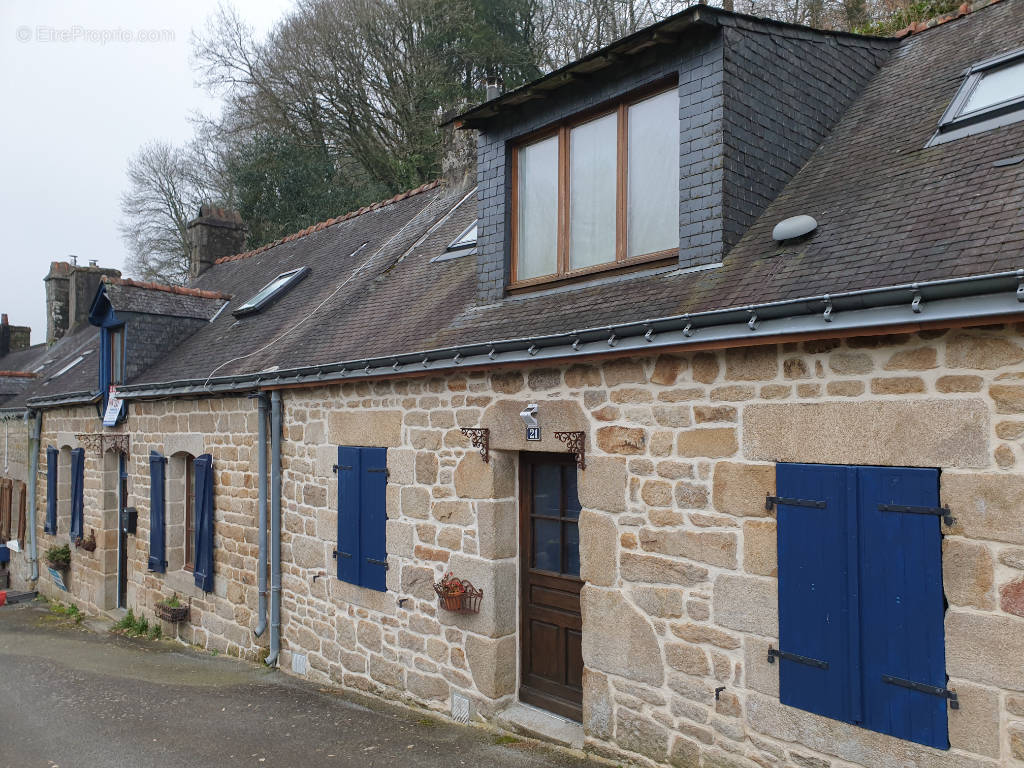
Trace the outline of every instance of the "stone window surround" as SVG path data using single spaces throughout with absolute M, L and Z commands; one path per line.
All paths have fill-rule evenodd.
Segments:
M 196 458 L 188 451 L 179 451 L 168 457 L 166 479 L 165 521 L 167 570 L 168 578 L 172 573 L 179 572 L 187 574 L 187 580 L 191 583 L 191 568 L 185 567 L 186 495 L 191 494 L 193 498 L 192 508 L 194 511 L 194 487 L 190 489 L 186 488 L 187 464 Z

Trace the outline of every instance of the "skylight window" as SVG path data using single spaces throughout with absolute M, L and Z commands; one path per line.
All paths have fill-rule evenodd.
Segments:
M 472 253 L 476 246 L 477 240 L 477 221 L 473 221 L 460 235 L 447 246 L 444 252 L 430 260 L 432 262 L 439 262 L 457 258 Z
M 84 360 L 84 355 L 80 355 L 62 368 L 50 377 L 50 380 L 56 379 L 70 370 Z
M 965 79 L 958 92 L 942 117 L 937 131 L 930 141 L 929 146 L 950 141 L 1019 121 L 1024 120 L 1024 49 L 975 64 L 964 73 Z
M 279 274 L 251 298 L 234 310 L 232 314 L 238 316 L 258 312 L 293 286 L 310 272 L 309 267 L 302 267 Z

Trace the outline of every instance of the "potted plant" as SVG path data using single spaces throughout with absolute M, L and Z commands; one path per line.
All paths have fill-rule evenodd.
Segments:
M 86 551 L 91 552 L 95 551 L 97 546 L 97 542 L 94 529 L 90 529 L 90 536 L 85 539 L 79 539 L 76 543 L 79 547 Z
M 189 607 L 182 604 L 176 592 L 170 598 L 160 601 L 155 604 L 155 612 L 158 617 L 167 621 L 176 623 L 182 621 L 187 618 L 189 611 Z
M 50 567 L 60 571 L 67 571 L 70 566 L 71 554 L 70 549 L 68 545 L 53 546 L 48 549 L 45 554 L 46 561 Z
M 461 613 L 478 613 L 482 591 L 477 589 L 468 581 L 459 579 L 451 573 L 446 573 L 440 582 L 434 584 L 435 591 L 438 596 L 440 606 L 446 610 Z

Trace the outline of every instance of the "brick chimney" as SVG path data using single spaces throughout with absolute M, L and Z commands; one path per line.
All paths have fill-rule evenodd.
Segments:
M 244 252 L 247 232 L 239 213 L 208 205 L 201 205 L 198 217 L 189 223 L 186 228 L 190 251 L 190 274 L 193 279 L 197 277 L 212 265 L 217 259 Z
M 0 358 L 8 354 L 8 353 L 26 349 L 30 346 L 30 335 L 31 331 L 30 327 L 24 326 L 10 326 L 8 316 L 5 312 L 0 317 Z

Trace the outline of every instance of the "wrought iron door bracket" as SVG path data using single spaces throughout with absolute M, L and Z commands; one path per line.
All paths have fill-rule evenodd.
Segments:
M 921 683 L 883 674 L 881 678 L 883 682 L 896 686 L 923 693 L 948 699 L 950 708 L 955 710 L 960 708 L 957 694 L 955 690 Z
M 767 495 L 766 493 L 765 510 L 770 511 L 777 505 L 797 506 L 820 509 L 825 509 L 827 505 L 825 501 L 809 500 Z
M 555 431 L 554 436 L 565 444 L 568 452 L 574 455 L 578 466 L 580 470 L 585 470 L 585 443 L 586 433 L 582 431 L 564 432 Z
M 948 527 L 954 526 L 956 520 L 952 515 L 948 505 L 941 507 L 933 507 L 906 505 L 882 504 L 878 504 L 878 511 L 888 512 L 935 515 L 941 516 L 945 525 Z
M 767 662 L 774 664 L 776 658 L 783 659 L 825 670 L 829 668 L 828 662 L 797 654 L 782 651 L 769 646 Z
M 469 438 L 472 446 L 478 449 L 484 463 L 489 463 L 489 428 L 475 428 L 463 427 L 459 429 L 465 436 Z

